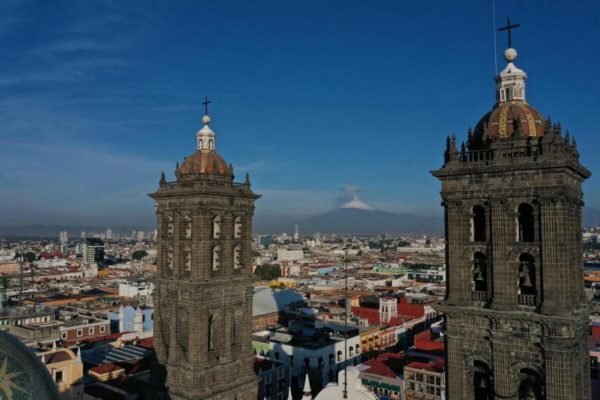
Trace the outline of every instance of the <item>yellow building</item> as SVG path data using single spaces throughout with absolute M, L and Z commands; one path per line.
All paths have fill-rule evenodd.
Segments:
M 83 399 L 84 386 L 83 383 L 83 364 L 80 355 L 80 350 L 78 349 L 76 354 L 68 348 L 57 348 L 54 346 L 51 350 L 37 354 L 48 370 L 58 389 L 62 400 L 79 400 Z

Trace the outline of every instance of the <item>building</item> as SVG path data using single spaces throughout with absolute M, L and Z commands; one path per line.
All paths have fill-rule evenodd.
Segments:
M 252 306 L 252 326 L 254 332 L 265 330 L 271 326 L 275 326 L 283 322 L 284 312 L 286 308 L 292 305 L 300 304 L 304 301 L 304 297 L 294 290 L 279 290 L 266 287 L 256 287 L 254 291 Z
M 507 65 L 496 78 L 496 103 L 491 111 L 483 116 L 473 131 L 469 130 L 467 143 L 457 147 L 455 136 L 448 138 L 443 167 L 432 173 L 442 181 L 442 195 L 446 225 L 447 295 L 439 309 L 446 314 L 448 399 L 561 399 L 590 400 L 590 369 L 587 351 L 588 307 L 584 291 L 581 231 L 582 183 L 591 173 L 580 164 L 575 141 L 526 102 L 525 72 L 515 66 L 516 50 L 509 48 L 504 53 Z
M 83 379 L 83 372 L 84 368 L 79 349 L 76 350 L 76 353 L 67 348 L 57 348 L 55 345 L 51 350 L 45 351 L 37 354 L 41 361 L 47 368 L 55 383 L 59 392 L 61 399 L 68 400 L 79 400 L 83 399 L 84 386 Z
M 68 232 L 66 231 L 60 231 L 59 236 L 59 240 L 61 244 L 69 243 L 68 242 Z
M 119 297 L 136 298 L 142 297 L 143 298 L 147 298 L 151 297 L 154 289 L 153 283 L 145 280 L 136 280 L 119 284 Z
M 404 368 L 405 390 L 405 400 L 445 400 L 445 386 L 444 361 L 441 357 L 434 362 L 425 362 L 413 361 L 407 364 Z
M 290 385 L 289 378 L 289 366 L 285 363 L 263 357 L 256 357 L 255 359 L 254 368 L 255 372 L 260 378 L 258 389 L 258 400 L 274 400 L 287 399 L 287 397 Z
M 260 197 L 252 192 L 248 174 L 244 183 L 234 183 L 233 167 L 227 164 L 215 150 L 215 134 L 209 126 L 211 119 L 207 114 L 203 118 L 204 127 L 197 133 L 197 150 L 185 159 L 175 170 L 176 180 L 168 183 L 162 173 L 157 192 L 150 194 L 156 204 L 158 235 L 157 269 L 154 294 L 155 314 L 154 344 L 159 362 L 166 367 L 166 386 L 171 399 L 202 399 L 255 400 L 257 396 L 257 379 L 253 370 L 254 356 L 251 349 L 253 280 L 252 273 L 252 220 L 255 200 Z
M 97 262 L 102 260 L 104 256 L 104 243 L 101 239 L 95 238 L 85 238 L 83 246 L 83 262 L 88 265 L 95 265 Z
M 304 254 L 303 249 L 299 248 L 298 249 L 294 248 L 278 248 L 277 255 L 277 262 L 294 261 L 304 260 Z

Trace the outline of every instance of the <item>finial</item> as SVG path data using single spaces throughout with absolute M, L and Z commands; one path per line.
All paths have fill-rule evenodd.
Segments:
M 249 174 L 247 171 L 245 178 L 245 183 L 249 184 L 250 183 Z
M 164 171 L 161 171 L 160 179 L 159 184 L 164 184 L 166 183 L 166 179 Z
M 568 130 L 567 130 L 565 134 L 565 135 L 564 139 L 565 143 L 569 145 L 571 141 L 570 134 Z
M 513 48 L 509 48 L 504 51 L 504 58 L 508 63 L 512 62 L 517 58 L 518 54 L 518 52 Z
M 204 116 L 209 118 L 208 119 L 208 122 L 205 122 L 207 125 L 210 121 L 210 117 L 208 117 L 208 110 L 208 106 L 211 102 L 207 96 L 205 96 L 205 99 L 203 103 L 202 103 L 205 107 L 205 111 Z M 204 117 L 203 120 L 204 122 Z
M 52 350 L 56 350 L 57 349 L 56 340 L 53 340 L 53 343 Z
M 180 167 L 180 166 L 179 162 L 176 162 L 176 169 L 177 171 Z
M 512 47 L 512 29 L 516 29 L 516 28 L 520 27 L 520 24 L 511 24 L 511 21 L 509 16 L 507 19 L 507 25 L 498 29 L 499 32 L 503 31 L 507 31 L 508 37 L 508 48 L 511 49 Z M 516 50 L 515 52 L 515 58 L 516 56 Z M 506 51 L 505 53 L 505 58 L 506 56 Z
M 576 140 L 574 136 L 572 138 L 571 144 L 573 148 L 576 148 L 577 146 Z

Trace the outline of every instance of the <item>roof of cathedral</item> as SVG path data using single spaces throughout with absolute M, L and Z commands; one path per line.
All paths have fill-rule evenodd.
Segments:
M 544 118 L 538 111 L 526 103 L 518 101 L 507 103 L 500 103 L 494 109 L 483 116 L 476 126 L 473 138 L 476 140 L 484 140 L 502 138 L 511 138 L 516 134 L 522 138 L 533 137 L 541 137 L 544 133 Z
M 540 137 L 544 135 L 544 119 L 540 112 L 527 104 L 526 99 L 525 83 L 527 76 L 525 72 L 517 67 L 513 62 L 517 57 L 517 50 L 508 47 L 503 55 L 508 64 L 496 77 L 496 104 L 492 110 L 484 115 L 478 122 L 469 143 L 478 143 L 496 139 L 515 138 Z
M 269 314 L 282 311 L 289 305 L 293 303 L 300 302 L 306 300 L 303 296 L 294 290 L 287 289 L 281 290 L 264 287 L 256 287 L 254 290 L 253 303 L 252 301 L 253 309 L 252 314 L 255 316 Z
M 181 166 L 177 169 L 176 174 L 183 179 L 192 179 L 200 175 L 208 174 L 215 175 L 219 175 L 229 177 L 233 177 L 233 170 L 232 166 L 227 164 L 225 160 L 215 151 L 216 138 L 216 134 L 210 127 L 211 119 L 209 115 L 204 115 L 202 121 L 204 125 L 197 133 L 197 151 L 186 158 Z
M 23 343 L 11 335 L 5 332 L 0 332 L 0 383 L 0 397 L 9 399 L 46 400 L 51 400 L 58 399 L 58 393 L 55 385 L 48 371 L 41 361 L 34 353 L 31 349 L 27 348 Z
M 378 397 L 362 384 L 360 377 L 360 373 L 359 369 L 353 366 L 349 366 L 344 370 L 339 371 L 338 378 L 338 383 L 329 383 L 315 398 L 315 400 L 338 400 L 343 398 L 344 386 L 344 375 L 347 371 L 347 400 L 377 400 Z
M 183 163 L 177 171 L 184 178 L 192 176 L 196 176 L 202 174 L 210 174 L 226 176 L 232 176 L 233 172 L 230 167 L 222 157 L 214 150 L 207 151 L 201 150 L 197 150 L 196 152 L 186 158 Z

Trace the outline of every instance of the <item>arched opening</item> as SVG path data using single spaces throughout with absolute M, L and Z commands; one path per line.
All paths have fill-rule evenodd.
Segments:
M 221 217 L 218 215 L 213 218 L 213 224 L 212 235 L 214 239 L 218 239 L 220 238 L 221 230 Z
M 484 363 L 480 361 L 475 361 L 473 371 L 473 380 L 474 400 L 494 400 L 493 375 L 490 368 Z
M 241 238 L 242 234 L 242 220 L 240 216 L 236 216 L 234 220 L 234 238 L 238 239 Z
M 532 206 L 528 204 L 520 204 L 518 208 L 518 242 L 532 242 L 535 240 L 534 229 L 534 211 Z
M 537 291 L 536 288 L 536 282 L 535 259 L 529 254 L 524 253 L 519 257 L 518 280 L 518 295 L 535 297 Z M 521 301 L 528 301 L 527 305 L 534 305 L 530 303 L 532 299 L 528 299 L 524 298 L 520 298 L 520 304 L 525 304 Z
M 167 219 L 167 235 L 170 239 L 173 235 L 174 231 L 173 217 L 172 216 L 168 216 Z
M 487 262 L 487 258 L 484 254 L 480 252 L 476 252 L 474 255 L 473 268 L 472 275 L 474 290 L 480 292 L 487 292 L 488 288 L 487 280 L 488 274 Z
M 215 325 L 216 319 L 214 315 L 209 316 L 208 327 L 208 333 L 207 338 L 208 350 L 211 351 L 215 349 L 215 336 L 214 338 L 215 330 Z
M 219 270 L 220 262 L 220 250 L 221 250 L 219 246 L 215 246 L 213 249 L 212 254 L 212 270 L 215 271 Z
M 234 247 L 234 269 L 238 269 L 242 267 L 241 256 L 241 245 L 239 244 Z
M 184 224 L 183 231 L 185 240 L 186 239 L 191 239 L 192 235 L 192 226 L 191 217 L 188 215 L 187 214 L 184 218 Z
M 543 381 L 539 378 L 538 374 L 531 370 L 527 369 L 521 369 L 519 376 L 520 380 L 519 389 L 519 400 L 543 400 L 544 388 Z
M 481 206 L 473 206 L 472 221 L 472 233 L 473 235 L 472 240 L 476 242 L 486 242 L 486 220 L 485 209 Z

